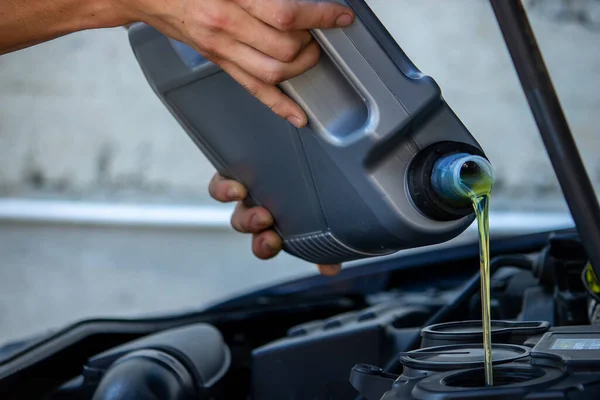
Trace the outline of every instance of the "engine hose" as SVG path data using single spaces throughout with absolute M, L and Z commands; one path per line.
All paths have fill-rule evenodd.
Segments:
M 195 389 L 193 376 L 177 359 L 162 351 L 148 349 L 133 352 L 124 356 L 115 362 L 108 370 L 103 377 L 91 400 L 188 400 L 200 399 Z

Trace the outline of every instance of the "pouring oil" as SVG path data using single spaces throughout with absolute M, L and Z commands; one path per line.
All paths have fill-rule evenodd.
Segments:
M 490 266 L 489 243 L 489 210 L 490 196 L 494 180 L 494 170 L 489 162 L 483 157 L 462 153 L 445 156 L 437 161 L 432 172 L 432 185 L 434 190 L 447 201 L 461 203 L 468 199 L 471 203 L 476 215 L 479 237 L 480 259 L 481 292 L 485 380 L 488 387 L 493 385 L 490 301 Z
M 480 256 L 480 281 L 481 291 L 482 321 L 484 356 L 484 365 L 486 386 L 493 386 L 492 352 L 491 321 L 490 300 L 491 296 L 490 289 L 490 265 L 489 242 L 489 212 L 490 196 L 494 178 L 492 174 L 482 171 L 479 165 L 472 161 L 467 161 L 462 165 L 460 174 L 461 182 L 465 187 L 469 194 L 476 216 L 478 229 Z

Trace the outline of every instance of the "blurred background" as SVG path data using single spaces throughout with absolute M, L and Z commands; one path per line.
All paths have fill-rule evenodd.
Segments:
M 315 273 L 314 267 L 284 254 L 269 262 L 253 259 L 249 238 L 233 232 L 228 226 L 232 206 L 218 204 L 209 198 L 206 188 L 214 170 L 152 92 L 133 57 L 124 28 L 83 32 L 0 57 L 0 342 L 61 326 L 85 317 L 128 316 L 195 309 L 230 295 L 290 278 Z M 569 226 L 571 221 L 488 2 L 481 0 L 368 0 L 369 4 L 417 66 L 438 81 L 449 104 L 484 147 L 497 170 L 498 180 L 492 201 L 492 231 L 524 231 Z M 600 136 L 598 130 L 600 107 L 600 0 L 531 0 L 526 2 L 532 23 L 587 168 L 597 189 L 600 185 Z

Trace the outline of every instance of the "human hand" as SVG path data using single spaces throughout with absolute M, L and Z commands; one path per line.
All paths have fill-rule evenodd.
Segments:
M 152 26 L 173 39 L 187 43 L 209 60 L 217 64 L 253 95 L 279 115 L 297 127 L 303 127 L 307 122 L 306 114 L 296 103 L 277 88 L 277 84 L 301 74 L 317 64 L 321 49 L 310 33 L 309 29 L 325 29 L 352 25 L 355 14 L 348 8 L 334 2 L 315 2 L 303 0 L 172 0 L 135 0 L 131 1 L 119 0 L 136 9 L 136 19 Z
M 216 173 L 209 185 L 209 193 L 215 199 L 222 202 L 228 202 L 239 201 L 232 216 L 231 224 L 234 229 L 239 232 L 252 234 L 252 250 L 255 256 L 261 259 L 269 259 L 274 257 L 282 250 L 282 239 L 275 231 L 271 229 L 274 221 L 272 216 L 266 209 L 259 207 L 248 208 L 242 202 L 247 196 L 247 191 L 243 185 L 236 181 L 227 179 Z M 318 265 L 317 267 L 322 275 L 333 276 L 339 273 L 341 265 Z

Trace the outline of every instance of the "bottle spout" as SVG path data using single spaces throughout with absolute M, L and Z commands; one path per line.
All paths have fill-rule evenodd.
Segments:
M 431 176 L 431 185 L 435 193 L 444 200 L 450 203 L 464 203 L 465 200 L 484 195 L 489 195 L 494 182 L 494 170 L 491 164 L 488 160 L 481 156 L 464 153 L 458 153 L 442 157 L 434 165 Z

